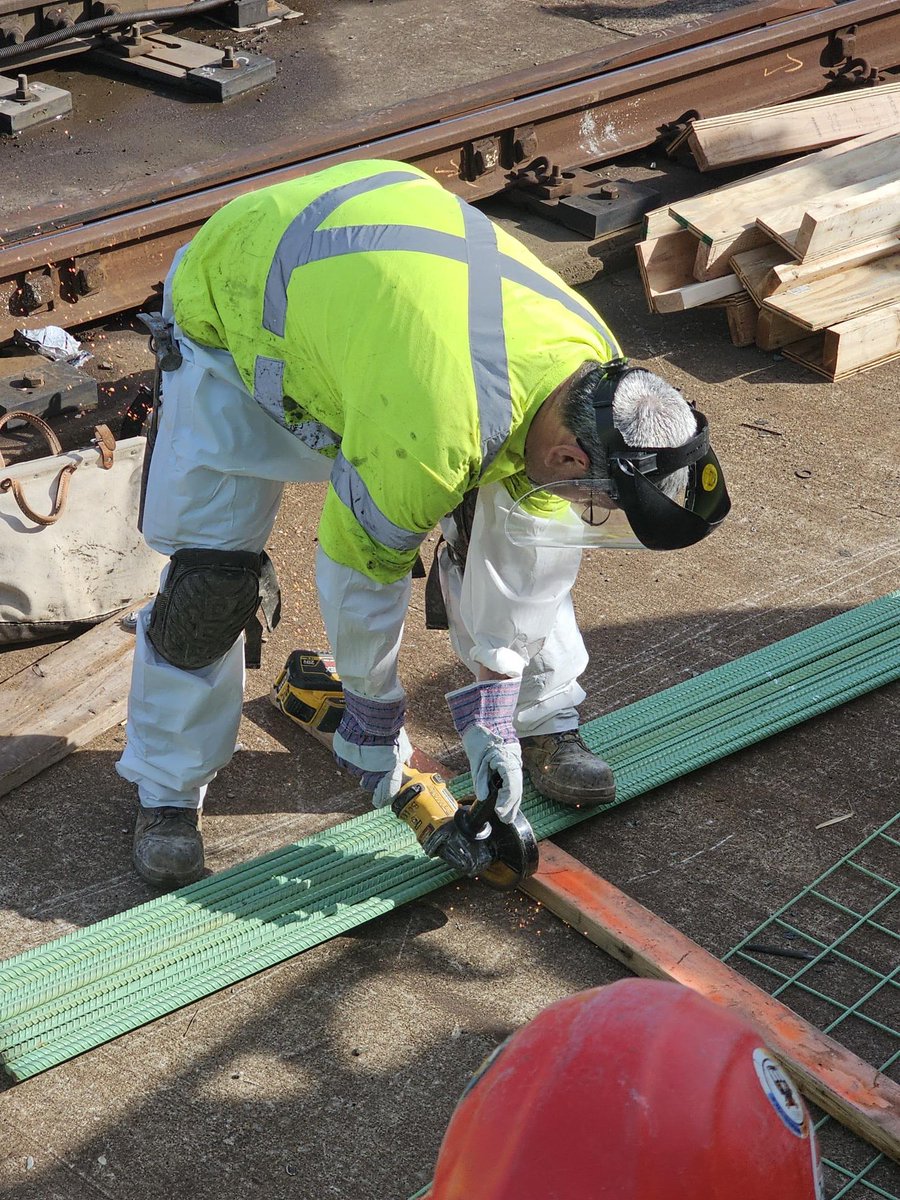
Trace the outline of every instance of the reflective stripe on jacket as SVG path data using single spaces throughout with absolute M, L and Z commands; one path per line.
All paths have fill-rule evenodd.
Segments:
M 514 493 L 523 487 L 525 436 L 534 413 L 554 389 L 586 360 L 606 361 L 620 352 L 613 336 L 590 306 L 517 241 L 415 167 L 387 161 L 355 161 L 250 193 L 225 205 L 197 233 L 177 270 L 172 288 L 175 317 L 185 333 L 198 342 L 228 350 L 255 400 L 299 438 L 335 460 L 318 536 L 328 557 L 385 583 L 407 574 L 424 537 L 475 485 L 503 480 Z

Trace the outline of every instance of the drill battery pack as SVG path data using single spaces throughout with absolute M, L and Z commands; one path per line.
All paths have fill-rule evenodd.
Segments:
M 271 698 L 274 705 L 298 725 L 316 735 L 330 736 L 336 732 L 345 711 L 345 701 L 342 682 L 336 672 L 333 656 L 319 651 L 298 649 L 291 652 L 281 672 L 273 684 Z

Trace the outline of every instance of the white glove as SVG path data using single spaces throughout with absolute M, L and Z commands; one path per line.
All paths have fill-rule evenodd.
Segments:
M 405 700 L 383 701 L 362 697 L 345 688 L 346 711 L 334 736 L 332 748 L 338 764 L 359 779 L 361 787 L 373 792 L 372 801 L 376 808 L 387 806 L 402 787 L 403 767 L 412 755 L 412 748 L 403 726 Z
M 478 799 L 487 798 L 492 774 L 496 771 L 502 781 L 498 793 L 495 812 L 500 820 L 507 823 L 513 820 L 520 809 L 523 789 L 523 769 L 519 742 L 504 742 L 481 725 L 473 724 L 462 734 L 461 739 L 469 760 L 475 794 Z
M 406 742 L 407 749 L 404 756 L 402 747 L 398 746 L 397 760 L 391 770 L 384 774 L 372 793 L 372 803 L 375 808 L 388 807 L 402 788 L 404 771 L 404 766 L 411 753 L 411 747 L 404 731 L 400 731 Z
M 501 781 L 496 804 L 497 818 L 508 823 L 514 819 L 521 806 L 523 783 L 521 752 L 512 722 L 520 686 L 520 678 L 478 682 L 447 694 L 446 698 L 453 720 L 469 759 L 475 794 L 478 799 L 485 799 L 489 792 L 491 776 L 496 771 Z

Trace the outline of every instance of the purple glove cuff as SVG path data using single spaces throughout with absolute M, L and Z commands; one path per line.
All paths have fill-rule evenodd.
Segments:
M 456 731 L 461 735 L 472 725 L 478 724 L 497 736 L 505 743 L 517 742 L 517 735 L 513 723 L 513 718 L 522 680 L 516 678 L 477 682 L 445 695 Z
M 395 701 L 380 701 L 360 696 L 344 688 L 346 708 L 338 729 L 333 750 L 337 763 L 359 782 L 364 789 L 373 791 L 386 772 L 369 770 L 344 756 L 348 753 L 354 755 L 353 747 L 394 747 L 403 726 L 405 710 L 405 697 Z M 347 745 L 341 754 L 341 738 Z
M 395 701 L 382 701 L 361 697 L 345 689 L 346 710 L 339 727 L 339 732 L 347 742 L 360 746 L 393 745 L 403 724 L 405 712 L 405 697 Z

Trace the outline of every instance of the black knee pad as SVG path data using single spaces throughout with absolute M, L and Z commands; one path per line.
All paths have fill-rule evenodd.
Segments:
M 158 654 L 166 661 L 182 670 L 197 670 L 212 664 L 227 653 L 255 614 L 260 601 L 260 578 L 264 556 L 258 553 L 204 549 L 186 549 L 174 553 L 164 586 L 157 596 L 149 620 L 147 635 Z

